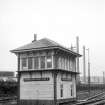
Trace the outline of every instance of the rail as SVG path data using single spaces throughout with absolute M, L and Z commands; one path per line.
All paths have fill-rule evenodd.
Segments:
M 68 103 L 66 102 L 58 104 L 61 105 L 104 105 L 105 103 L 105 92 L 101 92 L 103 93 L 100 93 L 91 97 L 87 98 L 89 99 L 82 100 L 78 100 L 75 102 L 71 102 L 73 103 L 69 102 Z

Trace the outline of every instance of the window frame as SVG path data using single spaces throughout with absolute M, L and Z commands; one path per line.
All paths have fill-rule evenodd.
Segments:
M 46 69 L 50 69 L 54 68 L 53 59 L 53 55 L 43 55 L 39 56 L 40 55 L 36 56 L 31 56 L 21 57 L 20 62 L 20 66 L 21 70 L 35 70 Z M 22 60 L 26 59 L 25 60 L 25 61 Z M 31 59 L 31 60 L 30 61 L 30 59 Z M 48 62 L 48 60 L 49 60 L 49 61 Z M 24 62 L 25 62 L 25 63 L 24 64 Z M 25 65 L 27 66 L 24 66 Z
M 46 56 L 40 56 L 40 69 L 47 69 L 46 68 Z M 41 65 L 42 67 L 41 58 L 44 57 L 44 67 L 42 68 Z
M 33 57 L 29 57 L 28 58 L 28 70 L 32 70 L 33 69 Z M 30 69 L 29 66 L 29 59 L 31 58 L 32 61 L 31 64 L 32 67 Z
M 47 68 L 52 68 L 53 64 L 53 59 L 51 55 L 47 55 L 46 57 L 46 61 L 45 60 L 46 64 L 46 68 L 49 69 Z M 47 60 L 48 57 L 51 57 L 51 62 L 47 62 L 48 58 Z M 48 63 L 51 63 L 51 67 L 48 67 Z
M 23 57 L 22 59 L 21 57 L 21 65 L 20 66 L 21 70 L 25 70 L 28 69 L 28 62 L 27 64 L 28 60 L 27 57 Z M 26 59 L 26 66 L 23 66 L 23 59 Z
M 38 69 L 40 69 L 40 57 L 38 56 L 33 57 L 34 60 L 33 61 L 34 66 L 33 64 L 35 70 Z M 38 62 L 37 61 L 38 66 L 39 67 L 35 68 L 35 58 L 37 58 Z

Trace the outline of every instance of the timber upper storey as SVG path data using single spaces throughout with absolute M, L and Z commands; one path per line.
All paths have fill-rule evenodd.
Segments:
M 16 54 L 20 57 L 20 71 L 24 71 L 31 70 L 29 71 L 37 70 L 41 70 L 56 69 L 65 70 L 69 71 L 76 72 L 76 66 L 75 68 L 76 62 L 76 57 L 80 57 L 81 55 L 64 47 L 57 43 L 49 39 L 45 38 L 43 38 L 43 39 L 35 41 L 33 41 L 29 44 L 23 46 L 16 49 L 10 51 Z

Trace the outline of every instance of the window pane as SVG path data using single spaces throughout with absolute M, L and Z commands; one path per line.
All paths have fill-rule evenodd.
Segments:
M 66 59 L 62 58 L 62 66 L 64 70 L 65 68 L 65 60 Z
M 47 68 L 52 68 L 52 56 L 47 56 Z
M 31 57 L 29 58 L 28 59 L 28 69 L 32 69 L 32 57 Z
M 72 60 L 70 58 L 70 70 L 72 70 Z
M 25 67 L 27 67 L 27 59 L 26 58 L 22 58 L 22 69 Z
M 67 58 L 65 58 L 65 70 L 67 70 Z
M 41 59 L 40 60 L 41 68 L 45 68 L 45 57 L 43 56 L 39 58 Z
M 40 58 L 36 57 L 34 59 L 34 68 L 37 69 L 39 68 L 39 59 Z
M 64 65 L 63 67 L 64 64 L 64 61 L 62 57 L 61 59 L 61 69 L 64 69 Z

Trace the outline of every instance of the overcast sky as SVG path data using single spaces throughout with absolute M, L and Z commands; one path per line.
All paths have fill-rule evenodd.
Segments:
M 55 41 L 63 45 L 63 46 L 70 47 L 72 42 L 73 47 L 74 45 L 75 47 L 76 40 L 76 36 L 79 36 L 80 48 L 80 54 L 82 54 L 82 46 L 85 45 L 87 49 L 88 47 L 90 50 L 91 74 L 92 75 L 102 75 L 103 70 L 105 73 L 105 4 L 104 0 L 0 0 L 0 53 L 0 70 L 9 70 L 16 71 L 17 69 L 17 59 L 15 55 L 10 52 L 10 50 L 14 49 L 23 45 L 29 43 L 33 40 L 34 34 L 35 33 L 37 34 L 37 38 L 40 39 L 46 37 Z M 80 60 L 80 72 L 82 73 L 83 69 L 82 68 L 82 57 Z

